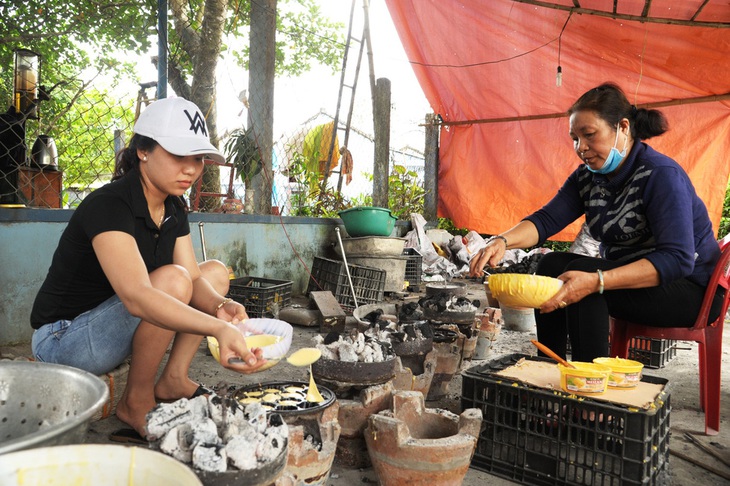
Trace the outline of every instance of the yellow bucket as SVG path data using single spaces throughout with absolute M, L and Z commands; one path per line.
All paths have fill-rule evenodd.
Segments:
M 603 357 L 595 358 L 592 362 L 607 366 L 611 369 L 608 380 L 608 388 L 624 389 L 635 388 L 640 382 L 644 365 L 637 361 L 616 357 L 614 358 Z
M 561 375 L 561 386 L 564 391 L 572 393 L 598 395 L 605 392 L 608 384 L 608 377 L 611 371 L 609 367 L 601 364 L 582 362 L 570 362 L 576 368 L 570 368 L 558 363 L 558 365 Z

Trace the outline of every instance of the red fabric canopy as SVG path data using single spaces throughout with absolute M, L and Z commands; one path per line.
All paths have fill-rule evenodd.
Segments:
M 653 0 L 649 16 L 664 19 L 664 23 L 640 22 L 556 9 L 509 0 L 385 0 L 402 42 L 432 109 L 443 118 L 439 157 L 439 216 L 450 218 L 457 225 L 488 234 L 504 231 L 548 201 L 580 161 L 573 150 L 565 111 L 584 92 L 608 80 L 618 83 L 636 105 L 654 104 L 669 117 L 670 132 L 646 142 L 679 162 L 689 174 L 701 198 L 705 201 L 716 229 L 719 222 L 730 169 L 730 100 L 730 28 L 668 24 L 672 19 L 689 20 L 702 4 L 702 0 Z M 726 1 L 711 0 L 694 20 L 715 23 L 730 22 L 730 9 Z M 618 0 L 617 15 L 641 15 L 645 1 Z M 580 0 L 582 9 L 613 9 L 613 0 Z M 580 229 L 580 220 L 554 238 L 572 240 Z M 562 67 L 562 86 L 556 86 L 557 65 Z M 573 7 L 573 0 L 542 2 Z

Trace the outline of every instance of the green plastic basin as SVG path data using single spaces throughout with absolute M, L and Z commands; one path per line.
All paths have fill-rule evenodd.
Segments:
M 396 217 L 392 215 L 390 210 L 385 208 L 364 206 L 359 206 L 340 211 L 338 214 L 342 220 L 348 235 L 352 237 L 377 236 L 390 236 L 394 228 Z

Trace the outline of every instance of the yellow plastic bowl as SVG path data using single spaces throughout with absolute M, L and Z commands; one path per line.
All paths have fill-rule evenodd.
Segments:
M 581 362 L 571 362 L 576 368 L 574 369 L 558 364 L 561 376 L 561 386 L 564 391 L 571 393 L 582 394 L 599 395 L 606 392 L 608 381 L 608 377 L 611 371 L 609 367 L 601 364 Z
M 608 366 L 611 370 L 608 380 L 608 387 L 618 389 L 628 389 L 637 387 L 641 379 L 644 364 L 637 361 L 615 357 L 615 358 L 602 357 L 596 358 L 592 362 Z
M 489 288 L 493 296 L 499 301 L 500 305 L 504 305 L 515 308 L 524 307 L 538 308 L 545 302 L 554 296 L 563 285 L 563 281 L 555 278 L 543 276 L 527 274 L 509 274 L 500 274 L 490 275 L 488 280 Z
M 282 336 L 263 334 L 246 336 L 245 339 L 246 343 L 249 348 L 263 348 L 277 343 L 282 340 Z M 219 344 L 216 338 L 207 335 L 208 348 L 215 359 L 220 363 L 220 355 Z M 263 371 L 272 367 L 280 361 L 280 357 L 275 359 L 268 359 L 266 363 L 255 371 Z

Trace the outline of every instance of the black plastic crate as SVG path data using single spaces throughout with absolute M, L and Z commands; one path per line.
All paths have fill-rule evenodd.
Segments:
M 308 286 L 307 292 L 323 290 L 330 290 L 343 309 L 351 312 L 355 307 L 347 275 L 343 261 L 326 259 L 321 257 L 315 257 Z M 358 305 L 377 303 L 383 301 L 387 271 L 375 268 L 352 264 L 348 264 L 348 266 Z
M 641 337 L 631 338 L 629 346 L 628 358 L 643 363 L 646 368 L 661 368 L 675 357 L 677 352 L 677 343 L 675 340 Z
M 461 409 L 478 408 L 483 412 L 483 423 L 471 467 L 520 483 L 534 485 L 571 485 L 594 486 L 657 485 L 666 482 L 669 453 L 669 432 L 670 398 L 667 380 L 644 375 L 642 381 L 664 385 L 664 390 L 656 400 L 651 410 L 637 410 L 597 400 L 531 386 L 493 374 L 512 365 L 522 358 L 543 361 L 549 359 L 515 354 L 505 356 L 462 372 Z
M 422 255 L 414 248 L 405 248 L 403 251 L 403 255 L 408 257 L 406 264 L 405 275 L 404 279 L 409 282 L 410 285 L 417 285 L 421 283 L 422 279 Z
M 252 318 L 273 317 L 276 310 L 291 305 L 292 282 L 265 278 L 247 276 L 241 278 L 231 279 L 228 296 L 238 302 L 245 306 L 247 314 Z

